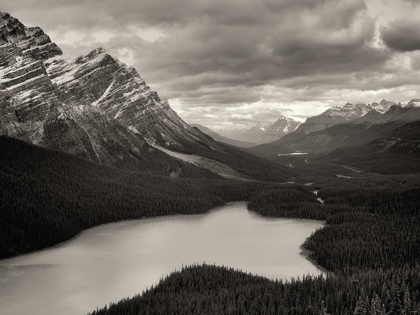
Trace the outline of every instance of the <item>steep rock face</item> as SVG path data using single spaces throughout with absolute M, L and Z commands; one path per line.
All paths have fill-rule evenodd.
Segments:
M 12 17 L 7 13 L 0 12 L 0 46 L 5 46 L 1 49 L 4 53 L 8 52 L 11 57 L 7 59 L 9 63 L 14 63 L 13 58 L 16 56 L 30 57 L 37 60 L 44 60 L 51 57 L 62 54 L 61 49 L 56 44 L 51 42 L 50 38 L 38 27 L 26 27 L 18 20 Z
M 85 55 L 75 58 L 65 57 L 61 51 L 40 28 L 27 27 L 8 14 L 0 13 L 0 134 L 15 137 L 29 142 L 75 154 L 108 165 L 118 165 L 138 159 L 152 152 L 148 144 L 156 142 L 167 147 L 184 149 L 189 146 L 202 145 L 218 149 L 217 144 L 184 122 L 157 93 L 149 88 L 134 68 L 127 66 L 111 56 L 101 47 Z
M 141 157 L 144 152 L 149 148 L 143 138 L 135 134 L 111 120 L 99 110 L 90 106 L 80 105 L 69 107 L 58 106 L 53 108 L 43 126 L 43 135 L 40 145 L 77 155 L 81 157 L 111 166 L 123 166 L 130 161 Z
M 164 145 L 180 145 L 182 141 L 201 142 L 208 141 L 202 134 L 184 122 L 170 107 L 167 101 L 162 100 L 155 91 L 151 90 L 135 69 L 120 62 L 107 53 L 104 49 L 98 48 L 85 56 L 81 56 L 73 59 L 61 56 L 54 57 L 45 61 L 46 70 L 52 81 L 56 86 L 61 100 L 67 104 L 76 104 L 94 107 L 99 109 L 110 119 L 127 128 L 133 132 L 142 136 L 150 142 L 158 142 Z

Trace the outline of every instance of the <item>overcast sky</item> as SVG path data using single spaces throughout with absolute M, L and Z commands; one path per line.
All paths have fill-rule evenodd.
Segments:
M 420 97 L 420 0 L 114 0 L 0 0 L 0 9 L 10 13 L 28 26 L 40 26 L 68 55 L 80 55 L 100 46 L 124 62 L 134 66 L 149 85 L 164 98 L 168 98 L 171 105 L 186 122 L 198 123 L 215 128 L 243 127 L 261 122 L 273 122 L 279 114 L 303 118 L 318 114 L 331 106 L 344 104 L 348 101 L 370 103 L 384 98 L 403 102 Z

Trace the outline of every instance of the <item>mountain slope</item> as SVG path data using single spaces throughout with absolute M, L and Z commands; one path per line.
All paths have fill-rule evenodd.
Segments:
M 167 167 L 168 162 L 176 164 L 173 152 L 199 156 L 199 161 L 207 162 L 195 165 L 204 167 L 212 164 L 215 173 L 230 169 L 242 178 L 275 181 L 286 181 L 291 175 L 291 171 L 257 159 L 253 156 L 223 145 L 184 122 L 156 92 L 150 89 L 134 68 L 127 66 L 113 57 L 100 47 L 85 55 L 74 58 L 64 56 L 60 50 L 41 29 L 26 27 L 18 20 L 5 13 L 0 13 L 0 99 L 2 103 L 0 110 L 0 134 L 20 139 L 33 144 L 73 154 L 83 158 L 109 166 L 123 168 L 138 169 L 152 173 L 161 166 L 168 176 L 172 176 L 174 171 L 171 167 Z M 158 154 L 155 146 L 166 149 Z
M 125 65 L 114 58 L 101 48 L 76 58 L 65 57 L 60 50 L 40 28 L 28 28 L 7 13 L 0 13 L 0 97 L 2 104 L 0 115 L 0 134 L 7 135 L 47 147 L 62 150 L 103 164 L 119 166 L 125 163 L 131 164 L 149 154 L 150 149 L 149 144 L 154 143 L 172 147 L 205 146 L 220 149 L 216 143 L 211 141 L 200 132 L 181 120 L 166 101 L 160 99 L 157 93 L 149 88 L 134 68 Z
M 394 102 L 389 102 L 382 99 L 380 103 L 364 104 L 356 104 L 348 103 L 343 106 L 336 106 L 327 110 L 318 116 L 310 117 L 293 132 L 287 135 L 280 140 L 279 143 L 292 142 L 303 138 L 311 132 L 315 132 L 329 128 L 338 124 L 347 123 L 363 117 L 371 111 L 375 111 L 381 114 L 385 112 L 392 106 L 397 104 Z
M 312 132 L 297 139 L 288 141 L 282 139 L 272 144 L 282 145 L 295 150 L 308 150 L 324 152 L 328 152 L 340 147 L 359 146 L 378 139 L 383 138 L 390 137 L 392 131 L 406 124 L 420 120 L 420 109 L 413 107 L 403 107 L 394 104 L 387 112 L 380 114 L 375 110 L 371 111 L 362 117 L 347 123 L 341 123 L 319 131 Z M 407 134 L 401 134 L 402 139 L 406 138 Z
M 372 141 L 356 146 L 341 147 L 335 150 L 321 159 L 330 162 L 349 165 L 361 168 L 370 171 L 387 174 L 402 174 L 407 173 L 420 172 L 420 109 L 416 110 L 411 110 L 404 115 L 398 120 L 392 123 L 383 124 L 378 126 L 388 126 L 388 130 Z
M 156 165 L 155 174 L 139 171 L 112 168 L 85 160 L 72 155 L 39 147 L 15 139 L 0 136 L 0 259 L 51 246 L 71 238 L 84 229 L 100 224 L 122 220 L 162 215 L 203 213 L 209 209 L 230 201 L 249 200 L 254 193 L 283 186 L 275 183 L 262 183 L 254 181 L 238 181 L 228 180 L 190 164 L 178 161 L 172 166 L 172 158 L 167 157 L 168 163 L 178 175 L 170 178 L 166 175 L 167 171 L 164 165 Z M 166 155 L 156 150 L 156 157 L 160 162 Z
M 249 129 L 224 130 L 220 132 L 224 135 L 224 136 L 241 141 L 250 141 L 259 144 L 268 143 L 277 140 L 281 138 L 287 134 L 293 132 L 301 123 L 290 118 L 285 116 L 280 116 L 274 123 L 270 123 L 258 124 Z
M 190 124 L 190 126 L 197 128 L 203 133 L 208 135 L 218 142 L 222 142 L 230 145 L 242 148 L 247 148 L 252 147 L 256 145 L 256 143 L 243 141 L 236 140 L 225 137 L 217 133 L 209 128 L 202 125 L 196 124 Z

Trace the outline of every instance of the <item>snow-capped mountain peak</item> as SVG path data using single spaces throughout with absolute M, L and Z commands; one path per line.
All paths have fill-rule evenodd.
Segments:
M 279 139 L 285 135 L 289 133 L 294 131 L 301 123 L 293 119 L 282 115 L 273 123 L 259 123 L 252 127 L 248 129 L 223 130 L 219 130 L 219 133 L 226 137 L 242 141 L 249 141 L 261 144 L 271 142 Z
M 407 103 L 406 107 L 420 107 L 420 99 L 415 99 L 411 100 L 411 101 Z
M 302 124 L 297 128 L 295 133 L 301 133 L 308 134 L 308 133 L 325 129 L 341 123 L 348 123 L 364 116 L 373 110 L 381 114 L 387 112 L 397 102 L 392 102 L 381 99 L 380 103 L 374 103 L 370 104 L 358 103 L 354 104 L 349 102 L 343 105 L 340 105 L 330 108 L 318 116 L 314 116 L 307 119 L 305 123 Z

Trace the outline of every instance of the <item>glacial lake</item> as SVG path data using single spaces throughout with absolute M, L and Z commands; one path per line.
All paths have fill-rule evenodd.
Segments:
M 289 153 L 279 154 L 276 155 L 280 156 L 295 156 L 306 155 L 309 153 L 299 152 L 295 152 L 293 153 Z
M 214 209 L 203 215 L 180 215 L 112 223 L 89 229 L 70 241 L 53 248 L 10 259 L 0 260 L 0 315 L 19 315 L 24 314 L 41 315 L 82 315 L 112 302 L 116 302 L 125 297 L 130 297 L 157 283 L 164 276 L 187 265 L 195 263 L 203 263 L 229 266 L 273 279 L 289 280 L 293 277 L 308 275 L 318 275 L 323 272 L 318 269 L 302 255 L 300 247 L 311 233 L 322 226 L 322 222 L 309 220 L 265 218 L 247 209 L 247 202 L 235 202 Z

